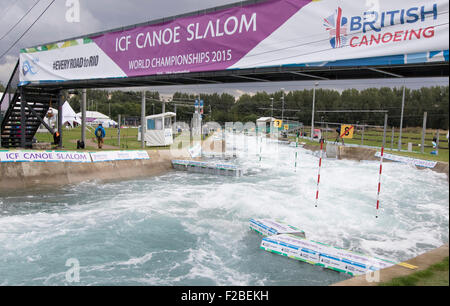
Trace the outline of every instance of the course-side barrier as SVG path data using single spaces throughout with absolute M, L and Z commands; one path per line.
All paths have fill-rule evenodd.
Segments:
M 92 160 L 92 162 L 103 162 L 107 161 L 126 160 L 136 160 L 149 159 L 149 157 L 147 151 L 103 151 L 99 152 L 92 152 L 90 153 Z
M 172 160 L 172 165 L 174 169 L 179 170 L 198 173 L 211 174 L 230 176 L 243 176 L 243 170 L 235 165 L 214 163 L 202 162 L 197 161 L 177 160 Z
M 390 154 L 384 152 L 384 159 L 390 160 L 403 163 L 411 164 L 420 167 L 430 168 L 434 168 L 435 167 L 437 163 L 436 161 L 432 161 L 417 159 L 405 156 Z M 381 151 L 380 153 L 379 151 L 375 153 L 375 157 L 381 157 Z
M 264 219 L 250 219 L 250 226 L 249 224 L 250 229 L 264 236 L 269 236 L 283 234 L 290 234 L 298 236 L 305 238 L 305 232 L 295 227 L 278 220 Z
M 112 151 L 90 152 L 66 151 L 43 151 L 21 150 L 14 151 L 6 150 L 0 150 L 0 162 L 4 163 L 7 162 L 67 162 L 84 163 L 99 162 L 125 160 L 134 160 L 151 159 L 146 151 Z
M 250 219 L 250 229 L 255 231 L 264 236 L 261 242 L 260 248 L 273 253 L 325 268 L 352 275 L 360 275 L 375 271 L 395 265 L 397 264 L 391 261 L 354 252 L 311 240 L 305 238 L 305 233 L 293 226 L 277 221 L 266 219 Z
M 260 248 L 267 251 L 322 267 L 351 275 L 360 275 L 386 268 L 397 264 L 390 261 L 353 252 L 328 245 L 289 234 L 282 234 L 263 238 Z

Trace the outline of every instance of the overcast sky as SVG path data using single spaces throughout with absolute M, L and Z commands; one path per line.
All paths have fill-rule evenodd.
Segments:
M 131 0 L 124 1 L 114 0 L 80 0 L 80 23 L 70 23 L 66 21 L 66 0 L 57 0 L 45 14 L 5 57 L 0 58 L 0 80 L 3 84 L 7 82 L 17 60 L 20 48 L 61 40 L 82 35 L 162 18 L 236 2 L 236 0 Z M 42 12 L 52 0 L 0 0 L 0 38 L 4 36 L 36 2 L 37 4 L 28 16 L 21 21 L 7 36 L 0 40 L 0 55 L 4 53 L 22 34 Z M 275 92 L 281 89 L 290 90 L 312 88 L 314 81 L 308 82 L 258 83 L 247 84 L 183 86 L 161 87 L 151 88 L 165 94 L 170 94 L 175 91 L 179 91 L 196 93 L 201 92 L 228 92 L 237 96 L 243 93 L 252 93 L 259 91 Z M 431 79 L 418 79 L 392 80 L 388 79 L 378 80 L 324 81 L 319 82 L 321 87 L 339 89 L 353 87 L 359 89 L 370 87 L 393 86 L 401 86 L 405 84 L 411 88 L 419 88 L 423 86 L 448 85 L 448 78 L 435 78 Z

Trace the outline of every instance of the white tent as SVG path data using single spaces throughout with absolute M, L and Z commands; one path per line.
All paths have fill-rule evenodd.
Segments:
M 77 125 L 81 125 L 81 118 L 77 116 L 77 115 L 72 108 L 68 102 L 66 101 L 63 105 L 63 125 L 69 125 L 73 127 Z M 49 121 L 52 125 L 53 124 L 57 122 L 58 114 L 58 110 L 50 107 L 46 117 L 44 120 L 48 125 Z
M 68 102 L 66 101 L 63 105 L 63 124 L 70 124 L 73 128 L 75 125 L 81 125 L 81 117 L 78 117 L 77 115 Z
M 81 118 L 78 117 L 68 102 L 66 101 L 63 105 L 63 125 L 74 127 L 77 125 L 81 125 Z M 44 122 L 50 126 L 52 127 L 56 127 L 58 118 L 58 110 L 54 108 L 50 107 L 45 118 L 44 117 Z M 46 132 L 47 130 L 45 128 L 41 128 L 37 131 L 42 132 Z
M 86 111 L 86 123 L 92 125 L 96 125 L 101 123 L 104 127 L 110 127 L 118 125 L 118 123 L 113 120 L 109 117 L 99 112 L 93 111 Z M 81 112 L 80 112 L 75 115 L 81 120 Z

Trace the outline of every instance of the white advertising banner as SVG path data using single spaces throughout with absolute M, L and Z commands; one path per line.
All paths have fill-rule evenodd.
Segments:
M 147 152 L 148 151 L 111 151 L 91 152 L 90 154 L 93 162 L 117 161 L 122 160 L 146 160 L 150 159 Z
M 4 163 L 7 162 L 74 162 L 83 163 L 98 162 L 124 160 L 147 160 L 150 158 L 146 150 L 126 151 L 112 151 L 92 152 L 60 151 L 19 151 L 0 150 L 0 162 Z
M 262 249 L 315 265 L 322 266 L 326 268 L 353 275 L 359 275 L 379 270 L 395 265 L 397 263 L 383 259 L 369 256 L 334 247 L 318 242 L 306 239 L 296 236 L 288 234 L 283 234 L 279 235 L 275 235 L 263 238 L 261 245 Z
M 89 153 L 70 151 L 11 151 L 5 150 L 0 152 L 0 161 L 3 162 L 68 162 L 89 163 L 91 162 L 91 158 Z
M 417 159 L 405 156 L 396 155 L 387 153 L 384 153 L 383 156 L 384 159 L 390 160 L 398 162 L 410 164 L 421 167 L 428 168 L 433 168 L 435 167 L 437 163 L 436 161 L 432 161 Z M 375 153 L 375 157 L 381 157 L 381 151 L 380 153 L 379 151 Z
M 20 79 L 21 83 L 133 77 L 166 74 L 287 66 L 291 67 L 322 66 L 328 67 L 345 66 L 360 66 L 423 63 L 449 60 L 449 0 L 382 0 L 372 1 L 350 0 L 268 0 L 263 2 L 232 7 L 208 13 L 183 17 L 161 23 L 138 26 L 122 31 L 108 32 L 99 35 L 22 49 L 20 56 Z

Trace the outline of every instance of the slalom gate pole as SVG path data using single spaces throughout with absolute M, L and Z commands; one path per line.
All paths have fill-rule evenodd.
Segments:
M 376 213 L 376 218 L 378 218 L 378 214 L 379 210 L 381 185 L 382 166 L 382 165 L 384 153 L 384 147 L 382 147 L 381 150 L 380 163 L 379 174 L 378 187 L 377 196 Z
M 298 148 L 298 133 L 297 131 L 296 144 L 295 159 L 295 169 L 294 171 L 296 172 L 297 165 L 298 151 L 297 152 Z
M 384 149 L 386 142 L 386 133 L 388 118 L 388 114 L 385 114 L 384 127 L 383 135 L 383 139 L 381 149 L 380 161 L 379 176 L 378 186 L 377 195 L 376 215 L 376 218 L 378 218 L 378 213 L 379 211 L 381 184 L 382 166 L 384 154 Z
M 319 166 L 318 173 L 317 187 L 316 194 L 315 203 L 315 207 L 319 206 L 318 205 L 319 188 L 320 180 L 320 172 L 322 163 L 323 151 L 323 138 L 322 140 L 321 138 L 320 143 L 321 141 L 320 150 Z
M 262 135 L 259 142 L 259 162 L 261 162 L 262 156 Z
M 297 159 L 298 153 L 296 150 L 295 155 L 295 170 L 294 170 L 296 173 L 297 163 Z
M 258 156 L 259 144 L 258 128 L 257 126 L 256 128 L 255 139 L 256 145 L 255 152 L 256 156 Z

